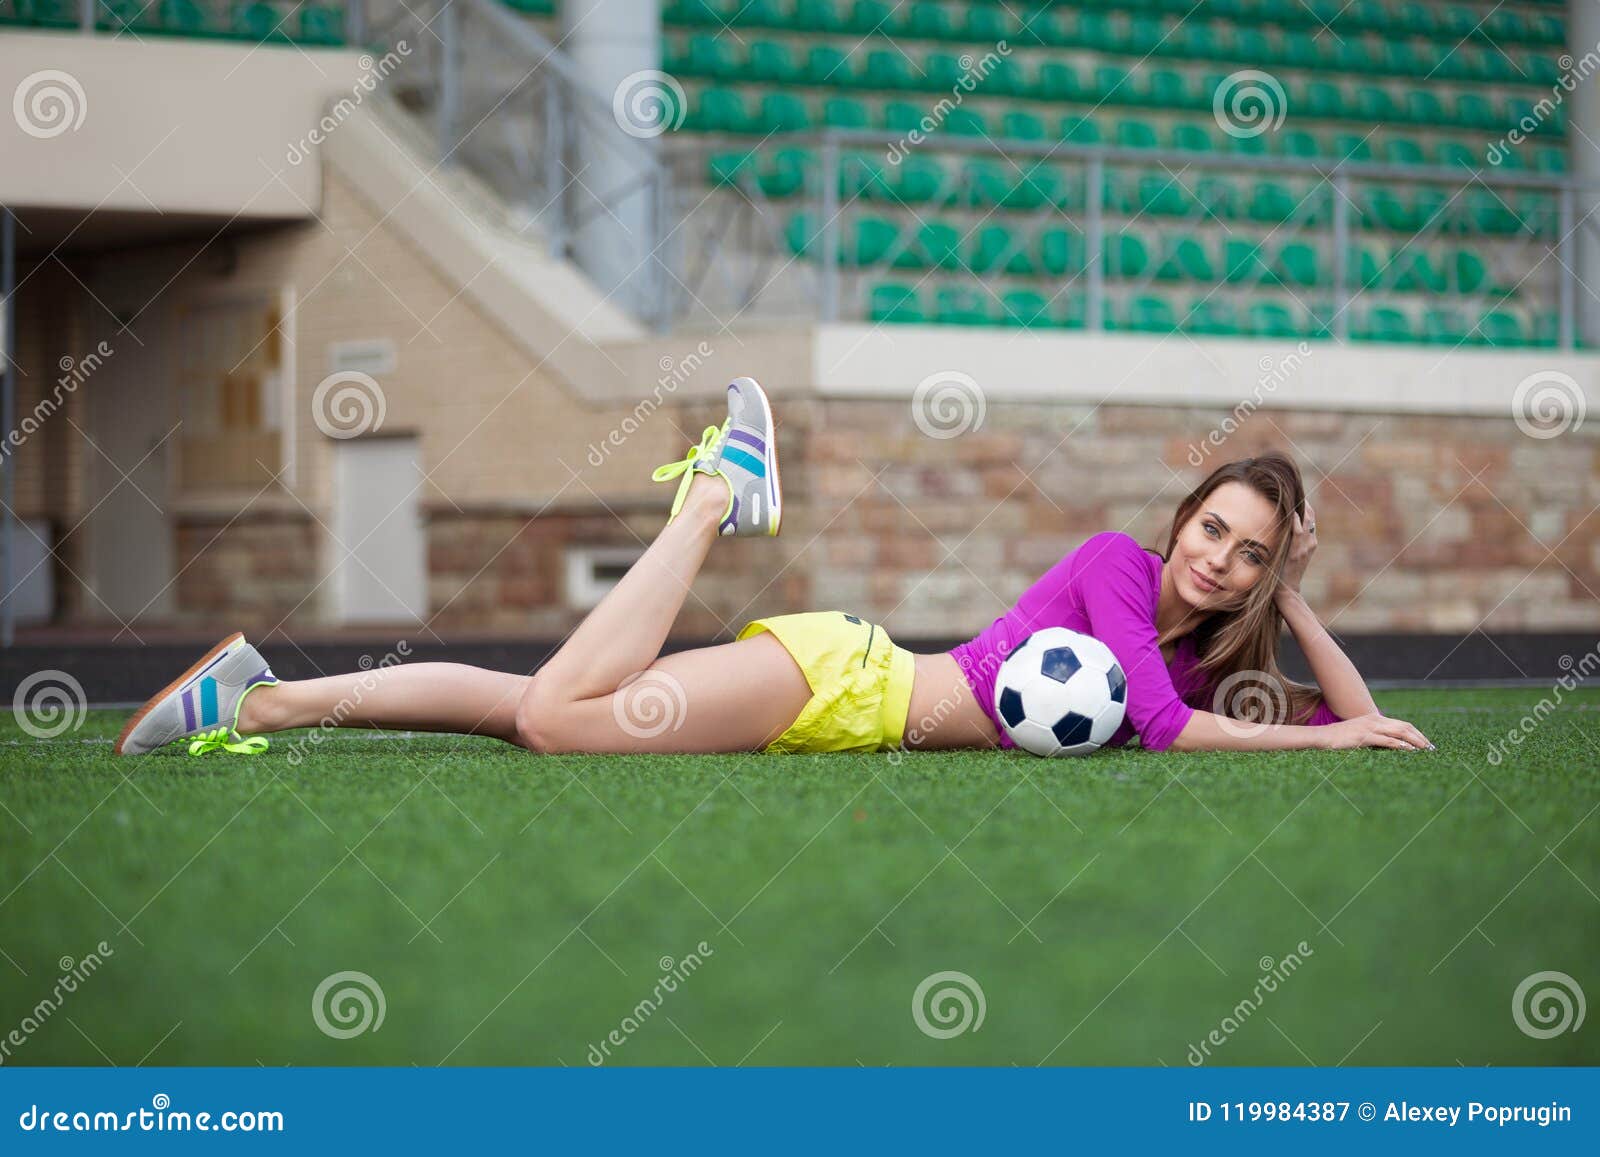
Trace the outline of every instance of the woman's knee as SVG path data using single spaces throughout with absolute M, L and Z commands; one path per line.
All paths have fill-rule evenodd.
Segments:
M 561 694 L 540 674 L 535 674 L 518 704 L 516 715 L 516 731 L 518 744 L 535 753 L 554 754 L 575 751 L 571 729 L 566 724 L 573 703 Z

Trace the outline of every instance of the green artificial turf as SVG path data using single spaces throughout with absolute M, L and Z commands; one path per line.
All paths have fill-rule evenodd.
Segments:
M 999 753 L 794 757 L 536 757 L 485 739 L 341 732 L 292 763 L 286 734 L 262 757 L 110 756 L 120 717 L 92 712 L 77 730 L 39 742 L 5 720 L 0 740 L 0 1037 L 29 1021 L 6 1064 L 585 1064 L 614 1029 L 608 1064 L 1183 1064 L 1214 1029 L 1209 1064 L 1600 1064 L 1600 1022 L 1542 1040 L 1518 1030 L 1512 994 L 1528 975 L 1559 970 L 1600 1001 L 1600 693 L 1572 693 L 1497 767 L 1485 752 L 1547 693 L 1538 689 L 1380 693 L 1383 710 L 1418 723 L 1439 750 L 1164 755 L 1128 750 L 1057 762 Z M 345 970 L 369 974 L 385 996 L 382 1027 L 341 1040 L 321 1032 L 311 1010 L 318 984 Z M 970 975 L 984 994 L 982 1026 L 944 1039 L 924 1034 L 912 1014 L 917 986 L 940 971 Z M 36 1008 L 101 940 L 111 953 L 39 1020 Z M 1293 974 L 1257 987 L 1305 942 Z M 692 974 L 680 962 L 706 944 Z

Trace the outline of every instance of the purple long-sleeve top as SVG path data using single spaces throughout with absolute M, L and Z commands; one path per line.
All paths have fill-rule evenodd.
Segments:
M 1022 595 L 1016 604 L 973 639 L 950 652 L 964 672 L 979 704 L 995 723 L 1002 747 L 1014 746 L 997 717 L 994 701 L 995 682 L 1002 660 L 1036 630 L 1058 626 L 1088 634 L 1106 644 L 1122 666 L 1127 682 L 1126 717 L 1107 745 L 1120 747 L 1137 734 L 1144 749 L 1159 751 L 1169 748 L 1197 709 L 1208 709 L 1210 687 L 1198 661 L 1192 633 L 1181 638 L 1170 664 L 1161 655 L 1155 623 L 1164 561 L 1159 554 L 1142 548 L 1129 534 L 1105 532 L 1095 535 L 1060 560 Z M 1341 721 L 1324 703 L 1305 724 L 1318 726 Z

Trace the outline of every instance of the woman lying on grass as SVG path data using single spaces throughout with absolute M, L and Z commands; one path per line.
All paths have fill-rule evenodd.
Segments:
M 1052 567 L 1006 614 L 949 654 L 914 654 L 894 644 L 882 629 L 839 611 L 788 615 L 750 622 L 733 642 L 662 656 L 660 650 L 709 549 L 719 536 L 773 536 L 780 530 L 782 507 L 774 424 L 768 399 L 756 381 L 742 377 L 728 387 L 729 418 L 655 479 L 681 479 L 668 523 L 642 557 L 534 676 L 448 663 L 417 663 L 294 682 L 277 681 L 257 651 L 235 633 L 132 716 L 114 750 L 132 755 L 189 739 L 191 752 L 263 750 L 267 740 L 247 733 L 333 725 L 490 735 L 537 752 L 641 753 L 815 752 L 1012 747 L 994 714 L 994 682 L 1002 659 L 1035 629 L 1064 625 L 1108 644 L 1127 674 L 1126 717 L 1111 746 L 1138 736 L 1146 750 L 1270 750 L 1374 746 L 1414 750 L 1433 747 L 1415 726 L 1380 714 L 1360 676 L 1299 595 L 1300 581 L 1316 545 L 1314 520 L 1295 464 L 1278 452 L 1222 465 L 1177 507 L 1163 554 L 1115 531 L 1095 535 Z M 1286 620 L 1308 659 L 1319 686 L 1292 684 L 1278 670 L 1275 651 Z

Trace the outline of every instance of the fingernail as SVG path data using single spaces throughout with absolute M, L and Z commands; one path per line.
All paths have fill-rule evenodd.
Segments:
M 1436 750 L 1436 745 L 1429 743 L 1426 750 Z

